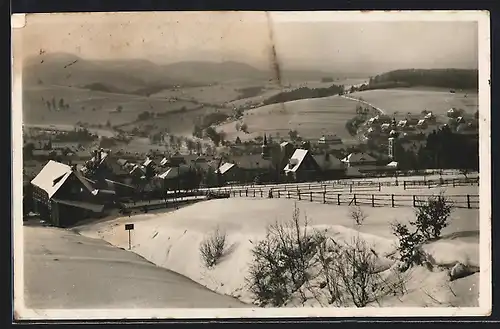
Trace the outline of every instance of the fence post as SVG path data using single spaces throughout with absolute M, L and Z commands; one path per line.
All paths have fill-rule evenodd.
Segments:
M 416 207 L 416 197 L 417 196 L 413 195 L 413 207 Z
M 357 205 L 356 194 L 354 194 L 354 199 L 353 197 L 354 203 L 355 207 Z
M 253 190 L 253 195 L 254 199 L 256 195 L 256 192 L 254 188 Z
M 467 205 L 468 209 L 471 209 L 470 200 L 470 195 L 467 194 Z
M 297 190 L 298 198 L 299 202 L 301 199 L 301 197 L 300 190 Z
M 326 191 L 324 191 L 323 194 L 323 203 L 326 203 Z
M 353 185 L 351 182 L 350 187 L 350 193 L 352 193 L 352 189 Z
M 376 206 L 375 205 L 374 193 L 373 195 L 372 193 L 372 207 Z
M 380 192 L 381 190 L 381 184 L 379 181 L 379 185 L 378 183 L 379 187 L 378 191 Z
M 337 194 L 337 204 L 340 205 L 340 194 Z
M 405 191 L 406 189 L 406 181 L 403 181 L 403 185 Z
M 310 202 L 314 201 L 313 200 L 313 193 L 314 192 L 310 191 Z
M 454 179 L 453 177 L 452 182 L 453 187 L 455 187 L 455 177 Z
M 279 199 L 280 197 L 280 190 L 277 190 L 277 195 Z
M 240 198 L 242 195 L 241 194 L 241 190 L 239 190 L 239 194 Z
M 264 190 L 260 189 L 261 199 L 263 196 L 263 191 Z
M 245 192 L 245 196 L 248 197 L 248 189 L 246 189 Z
M 393 208 L 395 207 L 394 198 L 394 194 L 392 194 L 391 197 L 391 204 Z

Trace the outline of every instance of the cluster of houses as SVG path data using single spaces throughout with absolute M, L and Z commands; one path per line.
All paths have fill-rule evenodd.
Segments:
M 91 158 L 79 168 L 73 164 L 49 160 L 31 182 L 30 187 L 34 210 L 41 218 L 58 226 L 67 226 L 83 218 L 104 216 L 107 209 L 115 209 L 122 200 L 152 199 L 165 198 L 169 191 L 194 190 L 202 186 L 220 186 L 235 183 L 260 183 L 282 181 L 307 181 L 331 179 L 359 175 L 364 171 L 376 170 L 387 165 L 380 164 L 370 155 L 362 153 L 353 153 L 343 159 L 339 159 L 327 153 L 314 156 L 306 145 L 297 148 L 288 142 L 270 145 L 264 137 L 261 154 L 226 157 L 206 157 L 198 155 L 176 155 L 165 157 L 151 156 L 137 162 L 120 158 L 108 150 L 98 149 L 93 152 Z
M 436 128 L 437 122 L 436 116 L 431 111 L 425 111 L 423 117 L 410 116 L 402 120 L 396 121 L 396 119 L 382 114 L 373 117 L 366 121 L 367 131 L 366 129 L 365 137 L 369 139 L 386 138 L 391 136 L 396 132 L 401 133 L 401 137 L 411 136 L 410 135 L 426 133 L 431 129 Z M 463 116 L 463 111 L 456 108 L 452 108 L 446 112 L 449 120 L 445 125 L 452 126 L 455 132 L 465 134 L 472 134 L 477 133 L 478 129 L 477 120 L 474 119 L 468 120 Z

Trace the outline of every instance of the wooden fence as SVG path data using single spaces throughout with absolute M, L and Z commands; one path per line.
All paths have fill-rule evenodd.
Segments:
M 226 191 L 231 197 L 276 198 L 283 198 L 303 201 L 318 202 L 326 204 L 330 204 L 354 206 L 368 205 L 374 207 L 418 207 L 427 202 L 430 197 L 435 197 L 435 195 L 413 194 L 383 194 L 377 193 L 373 194 L 361 193 L 339 193 L 329 190 L 320 191 L 310 190 L 273 190 L 272 192 L 254 189 L 249 189 L 245 190 L 240 190 Z M 468 194 L 466 195 L 446 195 L 446 197 L 452 204 L 456 208 L 479 209 L 479 195 Z
M 244 191 L 250 191 L 251 194 L 253 190 L 262 191 L 267 191 L 271 190 L 275 191 L 293 191 L 302 190 L 313 191 L 346 192 L 353 193 L 357 192 L 382 191 L 382 187 L 401 187 L 405 190 L 414 189 L 427 189 L 447 186 L 451 187 L 466 186 L 474 186 L 479 185 L 479 178 L 454 178 L 452 179 L 420 180 L 386 181 L 335 181 L 316 183 L 300 183 L 288 184 L 241 186 L 231 186 L 207 189 L 213 191 Z

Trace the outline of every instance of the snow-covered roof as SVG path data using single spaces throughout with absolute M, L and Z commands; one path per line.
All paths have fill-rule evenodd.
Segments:
M 233 163 L 229 163 L 227 162 L 223 164 L 214 172 L 218 173 L 223 174 L 225 173 L 235 166 L 235 164 Z
M 34 185 L 47 192 L 49 198 L 51 198 L 71 175 L 74 174 L 81 182 L 91 193 L 94 189 L 89 182 L 84 179 L 79 173 L 73 171 L 71 167 L 65 164 L 50 160 L 42 169 L 38 174 L 31 182 Z
M 290 142 L 286 141 L 283 142 L 279 144 L 281 145 L 279 146 L 284 147 L 288 145 L 291 144 Z
M 364 153 L 352 153 L 348 155 L 348 156 L 341 160 L 341 161 L 349 163 L 353 163 L 370 162 L 376 161 L 377 160 L 368 154 Z
M 148 158 L 144 161 L 143 166 L 147 167 L 148 166 L 152 163 L 153 163 L 153 160 L 149 158 Z
M 394 161 L 390 162 L 388 165 L 387 163 L 387 167 L 393 168 L 397 168 L 398 166 L 398 162 Z
M 292 156 L 291 157 L 288 164 L 285 166 L 284 171 L 290 172 L 294 172 L 298 170 L 307 155 L 309 151 L 308 150 L 300 149 L 296 149 Z
M 34 185 L 47 192 L 49 198 L 51 198 L 64 183 L 70 175 L 71 175 L 72 171 L 71 167 L 65 164 L 50 160 L 42 169 L 38 174 L 31 182 Z

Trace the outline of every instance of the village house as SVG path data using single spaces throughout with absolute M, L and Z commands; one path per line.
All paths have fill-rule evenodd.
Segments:
M 361 152 L 357 153 L 352 153 L 348 155 L 348 156 L 341 160 L 346 166 L 347 170 L 346 174 L 349 176 L 361 176 L 365 173 L 378 170 L 380 168 L 376 159 L 368 154 Z
M 420 119 L 417 123 L 417 128 L 422 129 L 426 129 L 428 128 L 428 124 L 426 119 Z
M 56 226 L 64 227 L 73 225 L 78 221 L 86 218 L 102 216 L 106 205 L 110 200 L 106 198 L 105 194 L 94 188 L 91 183 L 80 174 L 76 169 L 64 164 L 50 160 L 42 169 L 38 174 L 31 182 L 33 189 L 33 203 L 34 211 L 39 214 L 41 219 L 46 221 Z
M 341 160 L 334 156 L 326 152 L 325 154 L 313 155 L 313 157 L 321 169 L 322 173 L 322 177 L 324 180 L 337 179 L 344 177 L 346 170 L 345 164 Z
M 323 136 L 319 138 L 318 143 L 321 146 L 326 146 L 337 145 L 342 144 L 342 139 L 335 135 L 321 135 Z
M 200 176 L 193 167 L 185 164 L 182 164 L 177 166 L 168 168 L 162 169 L 162 171 L 154 177 L 154 180 L 158 180 L 160 183 L 155 185 L 160 187 L 162 191 L 173 190 L 190 190 L 198 188 L 200 184 L 201 180 Z
M 235 183 L 233 184 L 241 183 L 242 174 L 242 170 L 234 163 L 229 162 L 225 162 L 215 170 L 215 174 L 220 178 L 219 184 L 222 185 L 230 184 Z
M 430 123 L 435 123 L 436 121 L 436 117 L 432 112 L 428 112 L 424 117 L 425 120 Z
M 122 166 L 123 161 L 119 162 L 111 153 L 109 150 L 106 151 L 102 148 L 98 150 L 94 150 L 92 158 L 86 162 L 84 167 L 82 168 L 82 172 L 87 176 L 92 176 L 89 178 L 96 180 L 98 185 L 106 179 L 129 185 L 133 183 L 133 177 L 123 164 Z
M 456 108 L 452 108 L 447 111 L 447 116 L 450 118 L 456 118 L 460 116 L 461 115 L 461 111 L 458 109 Z
M 291 180 L 297 182 L 312 181 L 320 179 L 321 175 L 321 169 L 309 150 L 301 149 L 296 149 L 295 151 L 289 160 L 287 165 L 283 168 L 287 180 Z
M 73 151 L 75 152 L 79 150 L 81 145 L 80 144 L 79 142 L 56 141 L 52 141 L 51 144 L 51 148 L 54 150 L 68 150 Z

